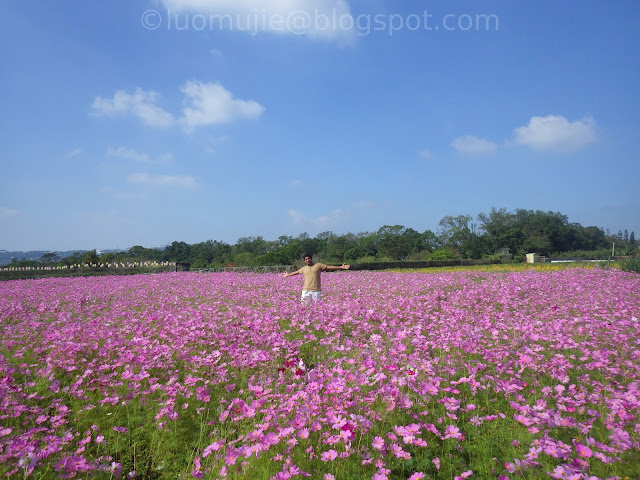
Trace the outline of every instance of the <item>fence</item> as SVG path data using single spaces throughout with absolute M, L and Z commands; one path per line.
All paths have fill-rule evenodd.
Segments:
M 282 273 L 294 270 L 294 265 L 270 265 L 268 266 L 240 266 L 228 267 L 206 268 L 195 269 L 194 271 L 201 272 L 225 272 L 270 273 Z
M 53 267 L 0 267 L 0 280 L 6 280 L 29 279 L 53 277 L 90 276 L 117 275 L 147 274 L 151 273 L 176 272 L 176 264 L 172 262 L 126 262 L 128 263 L 94 264 L 76 264 L 67 266 Z

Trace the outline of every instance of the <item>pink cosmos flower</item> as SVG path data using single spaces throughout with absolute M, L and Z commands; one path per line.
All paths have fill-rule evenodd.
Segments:
M 441 465 L 439 457 L 437 457 L 432 460 L 437 470 L 439 470 Z
M 378 436 L 376 436 L 373 441 L 372 444 L 372 448 L 376 450 L 380 450 L 384 449 L 385 443 L 382 437 Z
M 472 470 L 467 470 L 469 471 L 463 472 L 460 476 L 456 476 L 455 475 L 454 480 L 463 480 L 471 476 L 472 476 Z
M 332 461 L 338 456 L 337 452 L 335 450 L 331 449 L 321 454 L 321 459 L 323 462 Z
M 416 472 L 407 479 L 410 480 L 419 480 L 425 478 L 426 475 L 422 472 Z
M 445 434 L 444 439 L 453 438 L 457 439 L 461 437 L 460 431 L 459 428 L 454 425 L 448 425 L 445 430 Z
M 580 458 L 590 458 L 592 455 L 592 450 L 588 447 L 579 443 L 575 440 L 573 442 L 576 450 Z
M 401 446 L 397 444 L 392 444 L 391 448 L 391 452 L 397 457 L 400 458 L 404 452 Z
M 224 443 L 222 442 L 214 442 L 208 446 L 204 449 L 202 454 L 202 458 L 205 458 L 215 451 L 219 451 L 222 447 Z

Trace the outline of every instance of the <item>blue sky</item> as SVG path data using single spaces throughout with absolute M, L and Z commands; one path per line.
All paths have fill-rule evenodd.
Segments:
M 5 0 L 2 5 L 3 28 L 0 32 L 1 95 L 0 126 L 0 250 L 126 249 L 134 245 L 161 246 L 176 240 L 195 243 L 211 239 L 234 243 L 240 236 L 261 236 L 271 240 L 283 235 L 373 231 L 386 224 L 436 231 L 440 219 L 447 215 L 473 215 L 502 207 L 562 212 L 573 222 L 640 234 L 637 139 L 639 130 L 640 36 L 637 27 L 640 5 L 637 1 L 515 1 L 281 0 L 113 0 L 109 2 Z

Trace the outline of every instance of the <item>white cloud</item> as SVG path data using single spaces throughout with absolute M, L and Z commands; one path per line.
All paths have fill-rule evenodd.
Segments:
M 148 186 L 174 187 L 187 188 L 193 188 L 197 186 L 195 179 L 191 176 L 185 175 L 169 176 L 171 175 L 151 175 L 147 173 L 136 173 L 128 176 L 127 181 L 132 184 Z
M 154 163 L 167 163 L 171 161 L 172 157 L 171 153 L 166 153 L 154 160 L 147 153 L 139 152 L 123 146 L 115 148 L 113 147 L 109 147 L 106 153 L 106 157 L 118 158 L 126 160 L 130 160 L 139 163 L 151 164 Z
M 119 89 L 111 99 L 99 97 L 96 97 L 91 107 L 94 114 L 101 116 L 114 116 L 127 114 L 131 114 L 137 117 L 144 123 L 150 126 L 157 127 L 168 127 L 174 124 L 175 120 L 172 115 L 156 105 L 159 95 L 153 91 L 146 91 L 139 88 L 133 93 L 128 93 Z
M 192 81 L 186 83 L 181 89 L 192 106 L 183 109 L 183 116 L 180 121 L 188 131 L 195 127 L 207 125 L 228 123 L 240 118 L 258 118 L 263 112 L 265 108 L 256 102 L 234 99 L 231 93 L 218 83 L 203 83 Z
M 288 214 L 291 218 L 294 224 L 298 224 L 302 223 L 306 221 L 306 217 L 303 213 L 293 209 L 289 209 L 291 210 L 288 210 Z
M 297 179 L 293 179 L 289 181 L 287 185 L 291 187 L 302 187 L 304 184 L 305 183 L 301 180 Z
M 121 146 L 116 148 L 109 147 L 106 153 L 106 157 L 112 157 L 119 158 L 127 160 L 132 160 L 136 162 L 143 163 L 151 163 L 151 160 L 148 154 L 135 151 L 126 147 Z
M 321 216 L 314 218 L 308 217 L 303 213 L 293 209 L 289 209 L 288 214 L 294 224 L 303 224 L 318 228 L 325 228 L 339 221 L 344 215 L 343 211 L 340 208 L 333 211 L 328 215 Z
M 514 132 L 514 142 L 519 145 L 524 145 L 537 150 L 548 150 L 560 152 L 567 152 L 574 151 L 596 140 L 595 123 L 592 117 L 586 117 L 578 121 L 570 122 L 564 117 L 559 115 L 549 115 L 545 117 L 532 117 L 527 126 L 516 128 Z
M 431 151 L 428 149 L 424 149 L 419 152 L 418 153 L 419 157 L 423 159 L 428 160 L 433 159 L 433 155 Z
M 161 0 L 165 7 L 173 13 L 186 13 L 191 12 L 204 16 L 196 23 L 194 19 L 194 28 L 201 29 L 203 23 L 209 22 L 208 28 L 234 30 L 255 34 L 261 31 L 293 35 L 306 35 L 313 38 L 328 39 L 353 39 L 356 33 L 356 22 L 351 14 L 349 4 L 344 0 L 271 0 L 267 3 L 263 0 Z
M 157 106 L 156 103 L 159 96 L 156 92 L 143 90 L 139 88 L 133 94 L 118 90 L 111 99 L 96 97 L 91 106 L 91 112 L 95 115 L 113 117 L 119 115 L 134 115 L 147 125 L 154 127 L 170 127 L 179 122 L 187 132 L 196 127 L 227 123 L 243 118 L 257 118 L 264 112 L 265 108 L 256 101 L 235 99 L 230 92 L 219 83 L 203 83 L 195 81 L 188 81 L 180 88 L 185 96 L 184 102 L 188 105 L 183 110 L 183 116 L 178 120 L 170 113 Z
M 471 155 L 482 155 L 494 153 L 497 148 L 496 144 L 484 139 L 478 138 L 474 136 L 466 136 L 464 137 L 459 137 L 452 141 L 451 146 L 458 152 Z
M 222 51 L 218 49 L 213 48 L 209 50 L 209 54 L 213 56 L 214 57 L 222 57 L 223 55 Z
M 17 210 L 6 207 L 0 206 L 0 217 L 9 217 L 18 215 L 19 211 Z
M 84 150 L 81 148 L 75 148 L 66 154 L 66 158 L 75 158 L 83 155 L 84 154 Z

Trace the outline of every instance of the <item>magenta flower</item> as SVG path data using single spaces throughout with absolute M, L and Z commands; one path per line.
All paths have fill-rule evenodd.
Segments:
M 338 455 L 336 451 L 332 449 L 322 453 L 320 458 L 323 462 L 332 461 L 336 459 Z
M 213 452 L 215 452 L 219 451 L 222 447 L 224 443 L 222 442 L 214 442 L 208 446 L 204 449 L 202 454 L 202 458 L 206 458 L 208 456 Z
M 455 475 L 454 480 L 463 480 L 471 476 L 472 476 L 472 470 L 467 470 L 469 471 L 464 472 L 458 476 L 456 476 Z
M 592 450 L 588 447 L 587 446 L 580 443 L 574 439 L 573 442 L 575 448 L 580 458 L 588 458 L 592 456 Z
M 383 438 L 379 436 L 375 436 L 373 441 L 372 444 L 372 448 L 376 450 L 381 450 L 385 447 L 385 443 Z
M 458 439 L 462 436 L 461 435 L 459 428 L 454 425 L 448 425 L 445 429 L 445 434 L 444 439 L 453 438 Z

